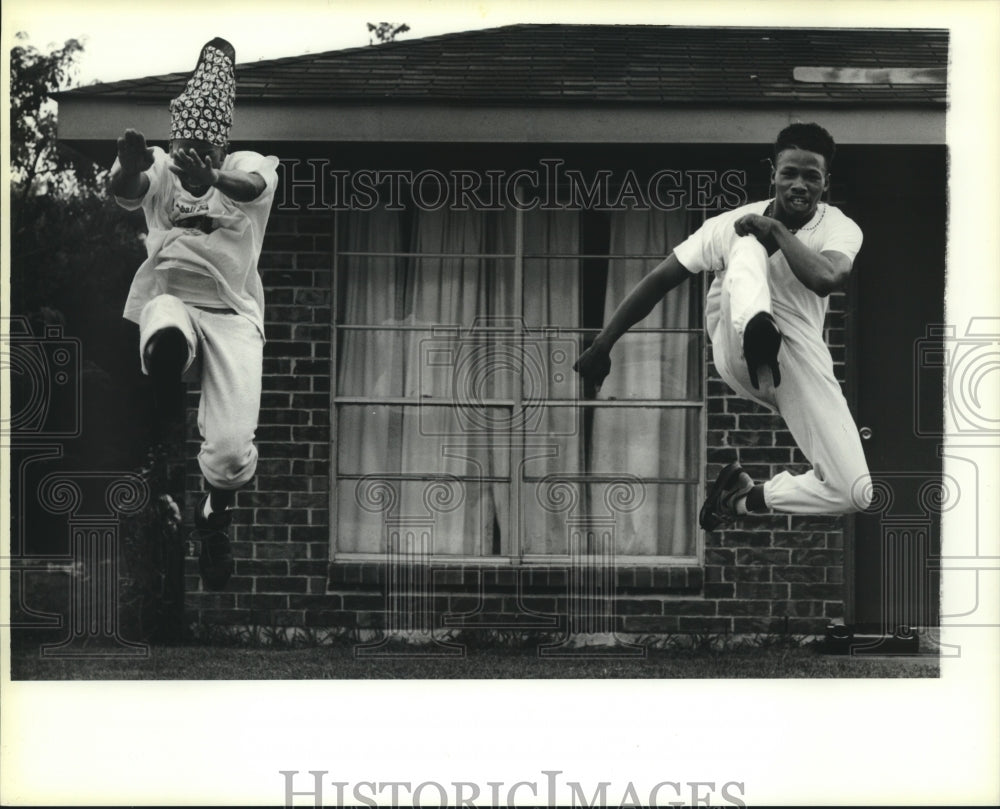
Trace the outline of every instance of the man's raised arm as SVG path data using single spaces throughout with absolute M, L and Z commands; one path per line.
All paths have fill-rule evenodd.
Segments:
M 610 350 L 620 337 L 634 325 L 646 317 L 666 294 L 692 275 L 672 253 L 639 282 L 617 308 L 589 348 L 579 357 L 573 368 L 598 389 L 610 370 Z
M 173 164 L 169 169 L 179 176 L 186 177 L 191 184 L 202 187 L 213 186 L 235 202 L 250 202 L 258 198 L 266 188 L 266 180 L 258 173 L 239 170 L 223 170 L 215 167 L 211 155 L 200 156 L 194 149 L 179 149 L 172 154 Z
M 135 130 L 127 129 L 122 137 L 117 140 L 118 164 L 112 169 L 110 187 L 113 194 L 124 199 L 134 200 L 142 198 L 149 189 L 149 179 L 144 173 L 153 163 L 152 151 L 147 145 L 143 134 Z

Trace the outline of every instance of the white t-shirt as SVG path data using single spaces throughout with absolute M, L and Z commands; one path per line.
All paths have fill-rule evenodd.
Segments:
M 692 273 L 713 271 L 717 274 L 710 288 L 706 302 L 706 324 L 711 334 L 718 319 L 722 286 L 727 258 L 735 240 L 739 238 L 733 227 L 735 221 L 747 213 L 763 214 L 770 202 L 766 200 L 749 204 L 709 219 L 693 234 L 672 250 L 677 259 Z M 768 258 L 769 279 L 773 313 L 777 321 L 803 334 L 821 337 L 829 300 L 809 290 L 793 273 L 782 251 L 778 250 Z M 862 232 L 856 223 L 832 205 L 821 203 L 812 219 L 794 235 L 815 252 L 834 251 L 842 253 L 853 261 L 862 244 Z
M 131 210 L 142 208 L 147 224 L 146 246 L 148 258 L 137 270 L 125 305 L 124 318 L 138 322 L 144 304 L 159 294 L 172 294 L 190 304 L 231 308 L 252 321 L 263 335 L 264 295 L 257 267 L 265 230 L 277 184 L 277 158 L 248 151 L 237 151 L 226 156 L 221 169 L 259 173 L 266 182 L 265 190 L 252 202 L 239 202 L 231 199 L 213 186 L 201 197 L 193 196 L 181 186 L 180 180 L 169 168 L 170 156 L 159 147 L 153 147 L 154 164 L 145 172 L 150 181 L 149 189 L 141 199 L 131 200 L 116 198 L 121 207 Z

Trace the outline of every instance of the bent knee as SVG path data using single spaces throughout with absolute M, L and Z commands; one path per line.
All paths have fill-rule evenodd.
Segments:
M 870 507 L 874 499 L 874 486 L 870 475 L 867 471 L 858 475 L 852 480 L 833 487 L 833 495 L 837 503 L 839 512 L 847 514 L 865 511 Z
M 256 447 L 251 441 L 223 439 L 203 446 L 199 456 L 199 462 L 206 480 L 211 484 L 220 488 L 237 488 L 243 485 L 253 477 L 256 469 L 258 454 Z
M 835 474 L 814 465 L 813 472 L 820 488 L 816 493 L 823 501 L 826 514 L 850 514 L 866 510 L 871 505 L 874 493 L 872 480 L 865 467 L 850 475 L 843 474 L 841 469 Z

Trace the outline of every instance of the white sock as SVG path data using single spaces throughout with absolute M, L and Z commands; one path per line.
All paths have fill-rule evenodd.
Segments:
M 735 506 L 735 510 L 738 515 L 747 515 L 750 513 L 746 505 L 747 497 L 745 496 L 740 498 L 737 502 Z

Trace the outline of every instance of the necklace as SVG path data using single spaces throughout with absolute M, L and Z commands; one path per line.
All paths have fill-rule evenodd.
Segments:
M 790 233 L 795 234 L 799 232 L 806 232 L 815 230 L 822 221 L 825 216 L 827 205 L 821 202 L 820 215 L 816 222 L 809 227 L 789 228 Z M 773 217 L 774 200 L 772 199 L 769 203 L 763 215 L 766 217 Z

